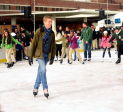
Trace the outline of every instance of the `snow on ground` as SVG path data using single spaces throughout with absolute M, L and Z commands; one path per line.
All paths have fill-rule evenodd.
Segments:
M 102 51 L 93 51 L 92 54 L 92 62 L 88 62 L 84 65 L 81 64 L 77 61 L 70 65 L 67 64 L 67 60 L 64 61 L 62 65 L 58 62 L 55 62 L 52 66 L 48 65 L 47 66 L 47 75 L 49 87 L 49 91 L 50 95 L 49 99 L 44 98 L 43 94 L 42 87 L 40 88 L 38 96 L 34 98 L 32 94 L 33 86 L 36 77 L 38 64 L 37 64 L 36 60 L 33 65 L 31 66 L 28 65 L 27 61 L 18 62 L 13 68 L 9 69 L 7 69 L 5 64 L 0 64 L 0 104 L 2 108 L 2 111 L 7 112 L 123 112 L 123 63 L 116 65 L 115 62 L 117 58 L 116 54 L 115 53 L 113 49 L 112 54 L 112 61 L 108 61 L 108 55 L 106 55 L 106 58 L 104 62 L 101 62 Z

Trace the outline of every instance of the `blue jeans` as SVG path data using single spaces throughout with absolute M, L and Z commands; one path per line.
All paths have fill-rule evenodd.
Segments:
M 88 44 L 84 43 L 84 58 L 87 59 L 87 52 L 88 54 L 88 58 L 91 59 L 91 50 L 92 42 L 88 42 Z
M 34 87 L 34 89 L 39 89 L 40 84 L 42 83 L 43 87 L 43 91 L 44 89 L 48 89 L 47 81 L 46 74 L 46 65 L 48 62 L 48 58 L 44 58 L 42 59 L 37 59 L 37 60 L 39 64 L 37 76 Z

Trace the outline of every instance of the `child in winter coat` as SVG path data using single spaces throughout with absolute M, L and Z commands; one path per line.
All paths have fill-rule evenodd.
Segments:
M 63 63 L 63 59 L 66 53 L 66 56 L 69 60 L 69 47 L 68 49 L 69 45 L 69 39 L 67 33 L 65 33 L 63 37 L 60 39 L 55 41 L 57 42 L 62 41 L 62 53 L 60 63 L 62 64 Z
M 109 32 L 105 31 L 104 30 L 103 35 L 100 47 L 103 48 L 103 56 L 102 56 L 104 59 L 106 50 L 108 50 L 109 58 L 111 58 L 110 47 L 111 49 L 111 43 L 109 42 L 111 38 L 108 34 L 108 33 Z
M 62 50 L 62 41 L 56 41 L 56 56 L 55 61 L 61 60 Z M 59 26 L 57 30 L 55 40 L 58 40 L 63 38 L 64 33 L 62 29 L 62 26 Z
M 6 51 L 6 56 L 7 64 L 7 68 L 9 68 L 13 66 L 16 61 L 15 59 L 13 45 L 14 47 L 14 43 L 19 44 L 21 45 L 22 44 L 11 36 L 9 31 L 8 30 L 7 28 L 5 31 L 4 29 L 4 32 L 2 40 L 1 48 L 5 47 Z
M 77 56 L 80 62 L 82 62 L 82 59 L 79 52 L 79 48 L 77 47 L 79 47 L 78 42 L 79 37 L 73 32 L 75 31 L 70 31 L 70 35 L 71 37 L 69 41 L 70 41 L 70 45 L 69 56 L 69 64 L 72 64 L 72 52 L 75 51 L 76 51 Z M 84 64 L 84 63 L 83 62 L 83 64 Z

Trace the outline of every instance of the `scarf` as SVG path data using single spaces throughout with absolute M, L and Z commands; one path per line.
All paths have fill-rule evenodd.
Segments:
M 51 38 L 51 34 L 52 30 L 50 29 L 46 29 L 44 26 L 44 30 L 45 34 L 43 38 L 43 52 L 46 58 L 46 55 L 47 57 L 50 51 L 50 46 Z

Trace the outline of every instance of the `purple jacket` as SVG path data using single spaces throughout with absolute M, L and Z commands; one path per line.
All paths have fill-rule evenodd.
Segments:
M 79 47 L 78 44 L 77 40 L 80 38 L 74 35 L 75 36 L 71 37 L 70 42 L 70 48 L 75 49 Z

